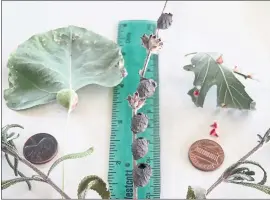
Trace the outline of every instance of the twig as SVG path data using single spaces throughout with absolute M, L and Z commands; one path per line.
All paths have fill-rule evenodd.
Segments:
M 263 141 L 262 141 L 257 145 L 244 156 L 235 163 L 233 164 L 225 170 L 225 172 L 231 167 L 237 164 L 238 163 L 242 162 L 244 161 L 252 155 L 263 146 Z M 213 183 L 207 191 L 206 190 L 206 195 L 207 195 L 215 188 L 221 183 L 223 182 L 224 178 L 224 173 L 223 173 L 214 184 Z
M 19 162 L 20 161 L 35 171 L 44 181 L 45 182 L 50 185 L 59 193 L 66 199 L 71 199 L 68 195 L 63 192 L 54 182 L 50 179 L 41 171 L 33 165 L 28 161 L 22 157 L 17 154 L 13 154 L 15 153 L 10 151 L 6 148 L 1 147 L 3 152 L 8 154 L 14 157 L 18 158 Z M 3 147 L 3 143 L 2 141 L 2 145 Z
M 151 56 L 151 51 L 148 51 L 144 64 L 143 68 L 141 72 L 141 76 L 144 77 L 146 72 L 147 67 Z
M 9 154 L 5 153 L 5 157 L 7 161 L 7 162 L 12 169 L 15 170 L 15 167 L 10 160 L 8 155 Z M 31 188 L 31 183 L 27 180 L 26 182 L 28 186 L 29 190 L 31 190 L 32 186 Z M 21 177 L 26 178 L 26 176 L 22 173 L 19 171 L 17 171 L 18 173 Z
M 149 42 L 147 46 L 148 49 L 144 64 L 142 68 L 142 70 L 140 70 L 140 77 L 141 79 L 145 77 L 145 75 L 148 65 L 150 59 L 152 54 L 152 50 L 149 46 Z M 136 185 L 135 187 L 135 183 L 133 183 L 133 199 L 136 200 L 138 199 L 138 191 Z M 137 113 L 137 108 L 133 108 L 132 111 L 132 119 Z M 136 133 L 133 132 L 132 135 L 133 133 L 132 140 L 132 144 L 136 139 Z M 137 164 L 136 161 L 132 156 L 133 162 L 133 168 L 134 170 Z M 165 9 L 167 4 L 167 0 L 166 0 L 163 8 L 161 14 L 162 15 Z M 159 29 L 158 27 L 155 33 L 152 34 L 155 34 L 158 39 L 158 35 Z

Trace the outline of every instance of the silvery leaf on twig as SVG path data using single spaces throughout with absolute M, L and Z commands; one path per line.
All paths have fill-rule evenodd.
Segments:
M 234 174 L 230 176 L 225 180 L 228 181 L 245 181 L 243 180 L 249 181 L 253 181 L 255 180 L 252 176 L 241 173 L 237 173 L 239 174 Z
M 240 185 L 256 189 L 261 191 L 269 195 L 270 195 L 270 187 L 265 185 L 257 184 L 253 183 L 241 182 L 236 182 L 230 181 L 229 183 L 239 184 Z
M 258 138 L 259 136 L 259 141 L 257 142 L 262 143 L 266 143 L 270 141 L 270 128 L 269 128 L 266 133 L 265 133 L 263 137 L 261 135 L 257 134 Z
M 7 141 L 10 141 L 18 138 L 20 135 L 19 133 L 15 133 L 14 132 L 10 133 L 7 137 Z

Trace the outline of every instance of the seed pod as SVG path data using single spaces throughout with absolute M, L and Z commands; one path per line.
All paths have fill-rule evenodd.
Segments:
M 139 92 L 139 97 L 143 98 L 147 98 L 151 97 L 154 93 L 157 86 L 157 84 L 153 79 L 149 79 L 143 78 L 140 80 L 140 83 L 137 89 L 138 94 Z
M 152 171 L 151 166 L 145 163 L 139 163 L 133 170 L 133 179 L 135 187 L 143 187 L 147 185 L 152 175 Z
M 142 137 L 137 138 L 133 143 L 132 146 L 132 153 L 135 160 L 137 160 L 143 157 L 147 154 L 148 150 L 148 141 Z
M 156 54 L 157 54 L 162 47 L 163 47 L 163 43 L 161 39 L 157 36 L 152 34 L 148 36 L 145 34 L 141 37 L 142 43 L 142 45 L 149 51 L 151 51 L 151 53 Z
M 167 29 L 171 26 L 172 22 L 172 16 L 174 16 L 170 13 L 162 13 L 157 22 L 157 28 L 160 29 Z
M 132 125 L 131 129 L 135 135 L 136 134 L 142 132 L 144 132 L 148 125 L 148 118 L 145 114 L 141 113 L 137 113 L 137 114 L 133 116 L 132 121 Z

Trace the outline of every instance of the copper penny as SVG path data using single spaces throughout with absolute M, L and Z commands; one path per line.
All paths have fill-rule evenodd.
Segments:
M 30 162 L 34 164 L 44 164 L 48 162 L 53 159 L 56 155 L 58 150 L 58 143 L 56 139 L 51 135 L 46 133 L 39 133 L 30 137 L 26 142 L 23 149 L 24 157 Z
M 224 160 L 224 152 L 221 146 L 217 143 L 211 140 L 205 139 L 201 139 L 203 140 L 199 140 L 192 144 L 189 150 L 189 158 L 193 166 L 203 171 L 213 171 L 220 167 Z

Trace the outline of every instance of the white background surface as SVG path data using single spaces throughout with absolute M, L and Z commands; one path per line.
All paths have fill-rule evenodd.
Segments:
M 165 42 L 164 47 L 160 55 L 160 90 L 161 178 L 161 198 L 185 198 L 188 185 L 198 185 L 207 188 L 216 180 L 223 170 L 250 150 L 256 143 L 258 133 L 262 134 L 270 127 L 270 75 L 270 2 L 175 2 L 168 2 L 167 11 L 173 13 L 173 26 L 161 35 Z M 93 145 L 95 150 L 92 156 L 75 161 L 67 161 L 65 165 L 65 190 L 71 197 L 76 198 L 77 183 L 86 175 L 95 174 L 107 180 L 108 160 L 112 96 L 112 89 L 95 86 L 88 86 L 79 91 L 79 103 L 77 109 L 72 113 L 66 133 L 66 111 L 55 103 L 21 112 L 15 112 L 7 108 L 3 100 L 3 125 L 10 123 L 22 124 L 25 128 L 16 144 L 20 150 L 28 137 L 39 132 L 47 132 L 55 136 L 61 145 L 58 156 L 62 155 L 61 143 L 64 135 L 68 145 L 67 153 L 82 151 Z M 3 2 L 3 37 L 2 68 L 3 88 L 7 88 L 7 72 L 6 65 L 9 54 L 21 43 L 34 34 L 69 25 L 83 26 L 111 39 L 116 40 L 117 32 L 116 28 L 119 20 L 138 19 L 145 19 L 156 20 L 160 14 L 164 2 L 138 2 Z M 238 65 L 245 72 L 254 73 L 260 81 L 243 81 L 249 94 L 257 103 L 257 110 L 252 112 L 244 112 L 223 110 L 219 112 L 215 107 L 216 95 L 214 87 L 209 93 L 203 109 L 195 107 L 186 93 L 192 88 L 193 74 L 182 69 L 185 62 L 183 55 L 195 51 L 217 51 L 223 53 L 225 62 Z M 195 140 L 209 138 L 216 140 L 224 149 L 226 156 L 224 163 L 218 170 L 208 173 L 200 171 L 192 167 L 186 155 L 190 146 Z M 54 191 L 50 186 L 42 183 L 33 183 L 33 191 L 28 191 L 26 184 L 20 183 L 2 192 L 3 198 L 60 198 L 59 194 Z M 210 194 L 208 198 L 269 198 L 264 193 L 240 186 L 223 183 Z M 251 158 L 262 164 L 270 174 L 270 144 Z M 220 137 L 216 139 L 209 136 L 210 125 L 214 120 L 218 120 Z M 14 174 L 3 159 L 2 169 L 3 179 L 13 178 Z M 60 187 L 61 183 L 61 165 L 52 174 L 52 178 Z M 33 174 L 21 163 L 21 171 L 28 175 Z M 99 198 L 94 192 L 90 192 L 88 197 Z M 40 166 L 43 171 L 48 170 L 49 164 Z

